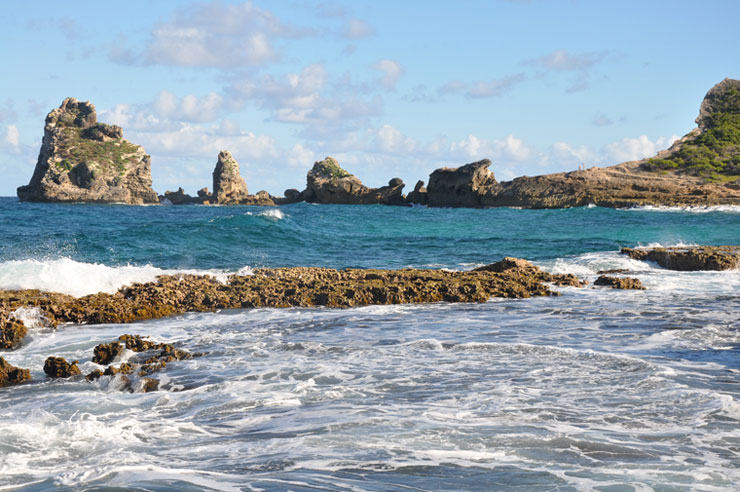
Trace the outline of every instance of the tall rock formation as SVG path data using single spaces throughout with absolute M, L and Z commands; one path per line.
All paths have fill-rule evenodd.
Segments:
M 309 202 L 330 204 L 370 204 L 407 205 L 402 192 L 405 185 L 400 178 L 394 178 L 390 180 L 388 185 L 380 188 L 369 188 L 363 185 L 360 179 L 340 167 L 335 158 L 327 157 L 322 161 L 316 162 L 313 167 L 307 174 L 307 187 L 300 195 L 301 199 Z M 288 198 L 288 191 L 285 196 Z
M 228 150 L 223 150 L 219 153 L 216 166 L 213 172 L 213 203 L 218 204 L 237 204 L 243 201 L 248 195 L 246 183 L 240 174 L 239 166 Z
M 20 201 L 122 203 L 135 204 L 158 203 L 157 194 L 151 187 L 150 157 L 143 148 L 124 139 L 122 129 L 118 126 L 98 123 L 94 104 L 67 97 L 59 108 L 52 110 L 46 117 L 43 140 L 35 169 L 29 184 L 18 188 L 17 193 Z
M 500 187 L 493 174 L 488 168 L 491 164 L 491 160 L 485 159 L 456 168 L 443 168 L 435 170 L 430 176 L 427 188 L 427 201 L 429 206 L 436 207 L 482 207 L 486 196 L 496 193 Z

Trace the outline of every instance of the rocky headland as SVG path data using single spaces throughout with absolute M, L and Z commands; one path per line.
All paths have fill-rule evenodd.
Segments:
M 21 201 L 50 202 L 79 202 L 145 204 L 158 202 L 157 194 L 151 187 L 150 157 L 143 148 L 124 139 L 121 127 L 97 122 L 95 107 L 90 103 L 67 97 L 60 107 L 51 111 L 46 118 L 42 143 L 35 169 L 29 184 L 17 188 L 17 194 Z

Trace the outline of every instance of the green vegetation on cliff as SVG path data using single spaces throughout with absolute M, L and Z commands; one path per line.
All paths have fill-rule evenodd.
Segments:
M 314 165 L 313 172 L 321 176 L 328 178 L 343 178 L 352 176 L 352 174 L 340 167 L 337 161 L 331 157 L 327 157 L 325 160 L 317 162 Z
M 645 167 L 651 170 L 676 170 L 680 172 L 704 177 L 709 180 L 725 182 L 737 180 L 740 176 L 740 92 L 736 86 L 728 84 L 722 87 L 720 83 L 706 97 L 699 120 L 701 130 L 697 136 L 682 143 L 679 148 L 663 158 L 654 158 L 649 160 Z
M 83 162 L 90 168 L 94 162 L 103 172 L 114 172 L 120 175 L 124 174 L 128 157 L 138 152 L 138 146 L 132 144 L 121 138 L 104 139 L 89 138 L 91 130 L 107 135 L 111 132 L 104 127 L 108 126 L 99 123 L 94 126 L 85 130 L 75 127 L 65 127 L 64 132 L 65 145 L 60 157 L 63 159 L 55 164 L 61 170 L 70 171 Z

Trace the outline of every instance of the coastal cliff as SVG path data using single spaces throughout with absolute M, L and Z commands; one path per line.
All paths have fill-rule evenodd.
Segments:
M 524 176 L 510 181 L 498 182 L 488 168 L 492 162 L 485 160 L 452 169 L 448 168 L 438 169 L 431 173 L 426 198 L 429 206 L 460 207 L 491 207 L 560 208 L 593 205 L 608 207 L 626 207 L 638 205 L 714 205 L 727 204 L 740 205 L 740 80 L 725 79 L 710 90 L 703 100 L 697 121 L 698 127 L 676 142 L 673 146 L 654 157 L 603 168 L 593 167 L 589 169 L 530 177 Z
M 95 108 L 91 103 L 79 101 L 73 98 L 66 98 L 60 107 L 51 111 L 46 117 L 43 140 L 34 172 L 29 184 L 18 188 L 17 193 L 20 201 L 49 202 L 85 202 L 142 204 L 158 202 L 157 194 L 151 187 L 150 157 L 143 148 L 124 139 L 122 129 L 118 126 L 98 123 Z

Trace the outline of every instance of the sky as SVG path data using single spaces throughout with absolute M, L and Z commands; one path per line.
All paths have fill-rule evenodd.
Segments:
M 315 161 L 331 156 L 370 187 L 384 186 L 394 176 L 403 178 L 407 192 L 439 166 L 458 166 L 488 157 L 497 180 L 606 165 L 652 156 L 695 127 L 694 121 L 706 91 L 726 77 L 740 78 L 740 1 L 563 0 L 353 1 L 326 0 L 216 1 L 130 0 L 122 2 L 34 0 L 3 2 L 0 18 L 0 196 L 14 196 L 16 187 L 29 182 L 37 159 L 46 115 L 68 96 L 94 103 L 99 121 L 121 125 L 126 139 L 143 146 L 152 158 L 153 188 L 160 193 L 182 187 L 191 194 L 211 184 L 218 151 L 228 149 L 237 160 L 251 194 L 263 189 L 280 196 L 286 188 L 304 189 L 307 172 Z

